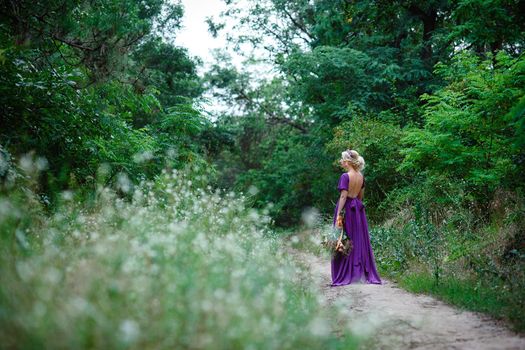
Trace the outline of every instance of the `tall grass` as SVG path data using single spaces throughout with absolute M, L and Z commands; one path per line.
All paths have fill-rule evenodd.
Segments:
M 354 348 L 357 343 L 352 334 L 338 338 L 334 334 L 334 310 L 325 306 L 306 271 L 288 257 L 279 240 L 271 232 L 266 212 L 246 208 L 244 196 L 206 187 L 206 173 L 166 171 L 155 182 L 144 182 L 135 187 L 122 175 L 115 188 L 99 186 L 91 203 L 78 202 L 74 192 L 62 193 L 63 202 L 53 214 L 45 214 L 30 185 L 11 185 L 9 190 L 4 187 L 0 203 L 0 336 L 2 348 L 109 349 L 189 348 L 194 349 L 323 349 Z
M 431 294 L 449 303 L 460 307 L 464 309 L 485 313 L 498 318 L 505 317 L 511 321 L 516 331 L 525 331 L 525 322 L 523 318 L 523 307 L 519 305 L 519 299 L 520 295 L 516 293 L 512 293 L 505 284 L 495 279 L 487 281 L 480 280 L 470 277 L 470 278 L 451 276 L 447 276 L 437 285 L 431 275 L 423 273 L 409 272 L 403 275 L 399 280 L 400 285 L 411 292 Z
M 466 205 L 460 201 L 467 201 L 466 196 L 454 198 L 455 204 L 441 205 L 438 211 L 425 203 L 426 198 L 412 207 L 408 206 L 403 208 L 389 221 L 371 228 L 371 241 L 380 272 L 399 281 L 401 285 L 411 291 L 430 293 L 453 304 L 475 311 L 480 311 L 510 322 L 514 329 L 523 332 L 525 327 L 525 252 L 523 237 L 525 227 L 523 197 L 516 193 L 500 193 L 494 200 L 482 204 L 490 208 L 483 211 L 476 207 L 477 202 Z

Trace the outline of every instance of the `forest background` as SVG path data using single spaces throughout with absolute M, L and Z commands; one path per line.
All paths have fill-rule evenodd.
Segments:
M 283 0 L 248 1 L 248 6 L 226 0 L 227 10 L 208 21 L 210 31 L 216 35 L 234 22 L 234 29 L 227 34 L 230 44 L 248 56 L 244 67 L 236 69 L 226 54 L 220 55 L 201 77 L 197 73 L 198 59 L 190 57 L 186 49 L 172 44 L 184 12 L 181 4 L 162 0 L 119 1 L 45 0 L 35 2 L 3 1 L 0 6 L 0 178 L 3 196 L 27 212 L 26 220 L 2 221 L 3 256 L 10 259 L 21 254 L 26 242 L 39 239 L 21 235 L 20 227 L 30 227 L 59 211 L 70 200 L 87 205 L 97 197 L 97 186 L 114 186 L 120 198 L 130 198 L 130 188 L 161 177 L 164 169 L 207 168 L 205 184 L 244 194 L 249 207 L 265 210 L 275 231 L 285 237 L 300 228 L 326 224 L 331 218 L 337 196 L 336 183 L 342 171 L 336 164 L 342 150 L 357 149 L 367 162 L 365 201 L 374 251 L 380 270 L 411 290 L 433 293 L 453 303 L 510 320 L 517 329 L 525 330 L 525 192 L 525 57 L 525 2 L 516 0 L 403 1 Z M 205 90 L 233 110 L 209 117 L 202 109 L 202 96 Z M 271 76 L 261 75 L 252 67 L 262 62 L 274 68 Z M 264 57 L 252 58 L 246 47 L 264 51 Z M 27 204 L 27 191 L 34 193 L 34 202 Z

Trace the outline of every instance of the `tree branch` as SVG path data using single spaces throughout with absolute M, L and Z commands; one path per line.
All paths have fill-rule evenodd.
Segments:
M 77 48 L 82 50 L 89 51 L 95 51 L 100 48 L 100 46 L 95 48 L 89 47 L 70 41 L 63 39 L 54 34 L 53 33 L 52 38 L 69 46 Z
M 294 25 L 294 26 L 309 37 L 312 41 L 316 39 L 307 31 L 307 29 L 303 26 L 305 25 L 302 25 L 293 17 L 291 13 L 290 13 L 286 10 L 286 6 L 284 6 L 283 9 L 282 9 L 285 14 L 291 21 Z M 304 38 L 302 39 L 307 43 L 309 44 L 312 43 Z
M 268 120 L 272 122 L 286 124 L 301 131 L 304 134 L 308 132 L 307 128 L 303 125 L 295 121 L 285 117 L 278 116 L 266 106 L 259 102 L 255 101 L 242 90 L 238 89 L 236 92 L 239 96 L 247 102 L 258 107 L 269 117 Z

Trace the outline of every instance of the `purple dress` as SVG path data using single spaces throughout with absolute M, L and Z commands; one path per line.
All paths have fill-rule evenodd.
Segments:
M 382 284 L 381 280 L 376 269 L 375 260 L 370 241 L 367 221 L 365 213 L 365 207 L 361 200 L 356 197 L 347 197 L 345 204 L 344 230 L 347 237 L 351 239 L 353 244 L 353 248 L 350 254 L 346 256 L 339 254 L 336 257 L 332 258 L 331 265 L 332 286 L 339 286 L 359 282 L 378 284 Z M 338 188 L 339 191 L 349 189 L 349 174 L 343 173 L 339 179 Z M 333 226 L 335 226 L 338 207 L 339 203 L 337 203 L 334 214 Z M 362 188 L 365 186 L 364 177 Z

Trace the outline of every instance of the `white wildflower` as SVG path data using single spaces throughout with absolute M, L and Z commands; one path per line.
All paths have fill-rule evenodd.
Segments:
M 138 338 L 140 334 L 140 330 L 139 326 L 137 322 L 131 319 L 127 319 L 123 321 L 122 321 L 119 328 L 120 332 L 121 338 L 125 343 L 130 343 L 135 342 Z
M 320 336 L 321 337 L 329 335 L 330 331 L 329 321 L 321 317 L 315 317 L 309 324 L 309 328 L 311 333 L 316 336 Z

